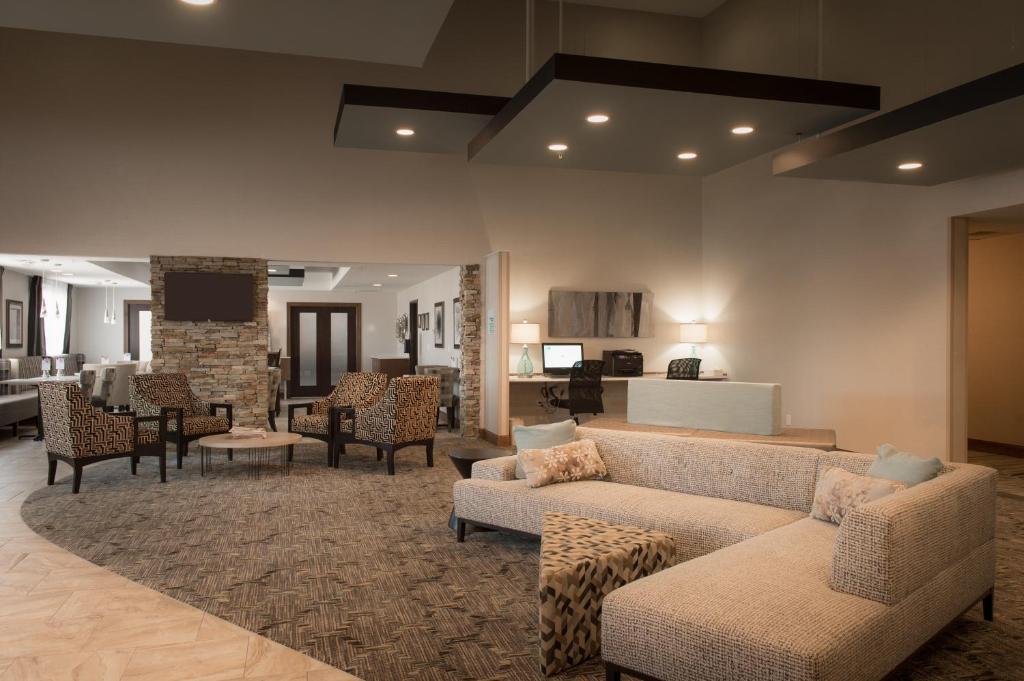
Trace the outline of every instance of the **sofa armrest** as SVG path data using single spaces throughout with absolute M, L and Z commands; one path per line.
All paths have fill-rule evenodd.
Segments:
M 943 570 L 995 537 L 996 470 L 968 464 L 958 464 L 949 468 L 937 478 L 862 506 L 846 516 L 840 526 L 833 549 L 830 583 L 832 589 L 890 605 L 896 603 L 929 581 Z M 990 582 L 994 582 L 994 565 L 983 568 L 992 571 Z
M 472 479 L 484 479 L 502 481 L 506 481 L 515 480 L 515 473 L 517 457 L 514 455 L 509 456 L 482 460 L 474 463 L 472 467 Z

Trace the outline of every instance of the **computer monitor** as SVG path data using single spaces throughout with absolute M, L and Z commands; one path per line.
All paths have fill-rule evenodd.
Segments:
M 583 343 L 542 343 L 542 352 L 543 370 L 544 374 L 568 375 L 574 364 L 583 359 Z

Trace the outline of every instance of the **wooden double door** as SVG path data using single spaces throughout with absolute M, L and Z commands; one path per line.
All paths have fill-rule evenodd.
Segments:
M 356 303 L 289 303 L 287 307 L 287 324 L 288 354 L 291 359 L 288 392 L 290 396 L 303 397 L 328 395 L 344 372 L 360 370 L 361 332 L 361 305 Z

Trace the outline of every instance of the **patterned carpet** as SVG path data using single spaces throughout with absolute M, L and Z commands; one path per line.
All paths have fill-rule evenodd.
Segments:
M 434 469 L 426 469 L 422 449 L 405 450 L 397 456 L 397 476 L 388 477 L 370 449 L 351 446 L 338 471 L 325 468 L 322 444 L 299 447 L 290 477 L 271 469 L 259 480 L 248 479 L 244 461 L 216 458 L 214 474 L 200 478 L 198 456 L 188 457 L 184 471 L 169 469 L 167 485 L 158 484 L 154 461 L 145 459 L 136 478 L 129 476 L 125 460 L 87 467 L 80 496 L 71 496 L 69 478 L 31 494 L 22 507 L 23 518 L 39 534 L 85 558 L 143 584 L 368 680 L 420 679 L 446 681 L 541 679 L 537 658 L 537 544 L 500 533 L 475 533 L 459 546 L 446 526 L 451 502 L 451 485 L 459 476 L 444 454 L 453 446 L 484 446 L 445 435 L 437 443 Z M 1020 570 L 1024 562 L 1024 500 L 999 497 L 999 560 L 995 624 L 983 623 L 978 607 L 954 623 L 892 675 L 897 679 L 1024 679 L 1024 606 Z M 552 679 L 603 680 L 598 664 L 592 663 Z

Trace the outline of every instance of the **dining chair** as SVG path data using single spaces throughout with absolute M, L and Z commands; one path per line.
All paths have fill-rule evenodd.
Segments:
M 701 362 L 701 358 L 691 357 L 676 359 L 671 360 L 668 367 L 666 378 L 672 380 L 699 380 L 699 369 Z

